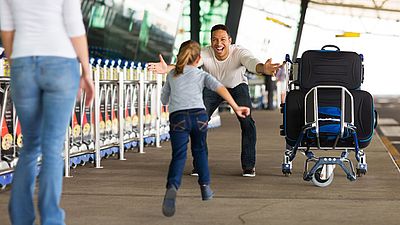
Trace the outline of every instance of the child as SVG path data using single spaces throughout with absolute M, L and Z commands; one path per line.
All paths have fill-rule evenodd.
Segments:
M 172 148 L 172 157 L 169 169 L 166 188 L 167 188 L 162 207 L 163 214 L 168 217 L 173 216 L 175 212 L 175 203 L 177 191 L 179 189 L 186 160 L 187 145 L 190 137 L 192 153 L 197 169 L 199 175 L 198 182 L 200 186 L 202 200 L 211 200 L 214 194 L 210 187 L 210 179 L 206 149 L 206 139 L 208 119 L 202 97 L 203 88 L 206 87 L 216 92 L 228 102 L 239 116 L 244 118 L 250 114 L 250 109 L 246 107 L 242 107 L 238 106 L 226 88 L 211 75 L 197 68 L 196 66 L 200 60 L 200 47 L 197 42 L 190 40 L 183 43 L 180 47 L 175 68 L 168 73 L 166 81 L 162 91 L 161 99 L 163 104 L 169 104 L 170 116 L 170 136 Z

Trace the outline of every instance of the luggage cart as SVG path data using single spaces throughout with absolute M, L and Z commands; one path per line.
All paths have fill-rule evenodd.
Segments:
M 340 51 L 339 47 L 328 45 L 319 50 L 312 50 L 304 52 L 301 58 L 292 63 L 288 54 L 285 61 L 292 64 L 289 71 L 290 77 L 289 85 L 286 101 L 282 106 L 283 120 L 281 127 L 281 135 L 286 137 L 286 150 L 283 157 L 282 170 L 283 174 L 287 176 L 292 173 L 292 163 L 298 151 L 302 152 L 306 157 L 303 179 L 307 181 L 312 181 L 315 186 L 326 187 L 332 183 L 334 176 L 334 170 L 336 166 L 340 166 L 350 181 L 355 181 L 357 176 L 365 175 L 367 171 L 366 155 L 364 150 L 370 143 L 376 123 L 376 113 L 374 109 L 372 96 L 367 92 L 359 89 L 363 79 L 363 57 L 357 53 Z M 350 152 L 354 152 L 355 159 L 358 163 L 355 169 L 349 157 Z M 332 156 L 332 150 L 341 150 L 340 156 Z M 315 151 L 326 153 L 320 156 L 316 156 Z M 326 50 L 330 47 L 336 50 Z

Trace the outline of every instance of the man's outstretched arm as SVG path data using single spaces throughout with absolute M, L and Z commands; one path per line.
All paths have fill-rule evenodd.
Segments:
M 270 75 L 275 76 L 276 73 L 281 66 L 282 68 L 282 64 L 278 63 L 272 63 L 272 59 L 270 58 L 264 63 L 258 63 L 256 66 L 256 72 L 259 73 L 266 75 Z
M 176 65 L 168 65 L 164 60 L 161 54 L 159 54 L 159 57 L 160 61 L 158 62 L 149 62 L 148 65 L 148 70 L 157 73 L 161 74 L 166 73 L 167 73 L 176 67 L 174 66 Z

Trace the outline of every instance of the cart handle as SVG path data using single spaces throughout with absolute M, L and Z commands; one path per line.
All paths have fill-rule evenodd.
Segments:
M 326 50 L 326 48 L 331 47 L 329 48 L 334 48 L 338 51 L 340 51 L 340 48 L 335 45 L 325 45 L 320 49 L 322 50 Z

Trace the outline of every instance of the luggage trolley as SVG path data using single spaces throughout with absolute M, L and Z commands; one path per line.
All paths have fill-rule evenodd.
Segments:
M 69 164 L 71 168 L 75 168 L 79 165 L 84 166 L 88 162 L 94 162 L 94 152 L 93 154 L 94 146 L 94 140 L 92 127 L 93 125 L 92 106 L 86 107 L 85 104 L 86 93 L 83 93 L 79 99 L 77 99 L 72 113 L 70 130 L 69 151 L 70 162 Z
M 18 147 L 15 142 L 15 138 L 16 134 L 14 134 L 16 130 L 15 127 L 17 118 L 15 112 L 12 101 L 11 102 L 10 89 L 9 64 L 6 59 L 1 54 L 0 59 L 0 123 L 1 127 L 0 150 L 0 188 L 1 190 L 5 189 L 7 185 L 11 184 L 13 175 L 13 168 L 16 164 L 18 159 L 17 154 Z
M 70 137 L 69 138 L 69 145 L 70 167 L 76 169 L 77 165 L 81 164 L 81 155 L 82 157 L 81 151 L 84 151 L 86 146 L 82 144 L 81 125 L 81 121 L 77 118 L 79 118 L 82 111 L 81 103 L 83 95 L 81 98 L 76 100 L 75 103 L 74 107 L 71 113 L 71 118 L 69 130 Z
M 119 133 L 119 106 L 118 104 L 120 100 L 119 97 L 119 81 L 121 59 L 117 61 L 117 64 L 114 68 L 114 63 L 115 61 L 113 60 L 111 65 L 112 65 L 110 69 L 112 74 L 111 73 L 111 77 L 112 83 L 110 84 L 111 88 L 111 102 L 110 104 L 111 108 L 110 112 L 111 122 L 111 143 L 113 144 L 112 151 L 111 155 L 114 156 L 115 154 L 119 154 L 119 149 L 118 145 L 120 136 Z
M 144 118 L 144 141 L 145 145 L 154 145 L 156 140 L 155 136 L 156 116 L 157 118 L 156 111 L 156 81 L 152 75 L 152 73 L 148 73 L 147 70 L 147 65 L 145 65 L 144 69 L 144 73 L 143 73 L 145 81 L 145 90 L 144 105 L 145 109 Z
M 283 114 L 283 125 L 281 125 L 281 134 L 286 140 L 286 150 L 283 157 L 282 170 L 283 174 L 287 176 L 292 173 L 292 163 L 298 151 L 302 152 L 306 157 L 303 179 L 307 181 L 312 181 L 315 186 L 326 187 L 333 182 L 335 166 L 340 166 L 350 181 L 355 181 L 357 176 L 365 175 L 367 171 L 366 155 L 364 150 L 369 144 L 372 138 L 374 129 L 377 124 L 377 114 L 374 108 L 372 96 L 367 92 L 360 89 L 363 78 L 363 56 L 353 52 L 340 51 L 337 46 L 328 45 L 319 50 L 311 50 L 304 52 L 301 58 L 292 63 L 287 54 L 286 61 L 290 63 L 288 90 L 285 103 L 281 105 Z M 323 150 L 327 152 L 331 150 L 342 150 L 340 156 L 324 155 L 318 156 L 311 150 Z M 357 165 L 355 169 L 349 157 L 350 152 L 354 152 Z M 327 50 L 328 47 L 335 48 L 335 50 Z
M 110 60 L 106 59 L 103 66 L 102 70 L 100 73 L 100 150 L 100 154 L 101 158 L 107 158 L 115 154 L 114 147 L 117 140 L 113 132 L 113 125 L 112 121 L 113 113 L 113 103 L 115 99 L 114 83 L 113 78 L 113 71 L 115 62 L 113 59 L 110 63 Z
M 127 60 L 126 62 L 125 60 L 123 69 L 124 79 L 124 93 L 123 97 L 124 103 L 124 114 L 123 112 L 124 122 L 123 140 L 124 142 L 124 150 L 132 149 L 137 146 L 137 136 L 134 129 L 133 124 L 133 116 L 135 115 L 134 102 L 135 102 L 134 98 L 136 91 L 135 83 L 133 79 L 134 69 L 134 64 L 135 63 L 131 62 L 131 67 L 127 68 L 129 64 Z M 136 123 L 137 125 L 137 118 Z
M 86 93 L 83 93 L 82 110 L 83 108 L 80 119 L 82 126 L 82 133 L 81 131 L 82 138 L 82 142 L 86 147 L 88 153 L 89 161 L 93 161 L 94 157 L 94 156 L 93 152 L 95 148 L 94 143 L 94 124 L 93 105 L 93 101 L 88 107 L 84 106 L 86 105 Z

